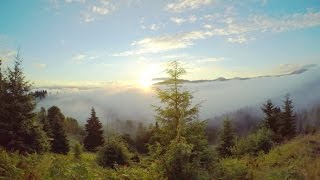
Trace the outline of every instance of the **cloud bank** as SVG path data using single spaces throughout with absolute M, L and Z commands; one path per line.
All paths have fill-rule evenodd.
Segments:
M 234 80 L 222 82 L 210 82 L 204 83 L 186 84 L 186 88 L 194 93 L 194 103 L 203 102 L 200 111 L 200 118 L 205 119 L 244 107 L 251 106 L 259 108 L 261 104 L 270 98 L 280 105 L 281 101 L 286 93 L 290 93 L 297 108 L 304 107 L 320 101 L 320 73 L 319 68 L 314 68 L 302 74 L 296 75 L 277 77 L 268 77 L 246 80 Z M 65 115 L 74 117 L 83 123 L 89 116 L 91 107 L 95 107 L 98 115 L 103 123 L 119 119 L 125 120 L 129 119 L 134 120 L 150 122 L 154 121 L 153 114 L 152 104 L 159 105 L 159 102 L 155 96 L 154 92 L 131 87 L 125 87 L 117 85 L 110 85 L 103 88 L 80 90 L 76 88 L 70 89 L 65 89 L 61 88 L 57 89 L 50 89 L 50 95 L 44 100 L 39 102 L 38 107 L 42 107 L 48 108 L 53 105 L 59 106 Z

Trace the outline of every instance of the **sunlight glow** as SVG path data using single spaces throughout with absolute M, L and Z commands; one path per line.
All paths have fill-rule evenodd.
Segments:
M 139 76 L 138 82 L 139 86 L 145 89 L 149 89 L 152 85 L 154 82 L 153 83 L 153 78 L 156 78 L 160 69 L 159 65 L 155 64 L 148 64 L 141 70 L 141 74 Z

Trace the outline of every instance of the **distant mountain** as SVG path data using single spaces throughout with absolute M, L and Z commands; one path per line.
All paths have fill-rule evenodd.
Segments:
M 303 67 L 304 68 L 298 69 L 289 73 L 276 75 L 268 75 L 253 77 L 240 77 L 228 78 L 220 77 L 215 79 L 209 80 L 193 80 L 179 79 L 179 82 L 182 83 L 196 83 L 211 82 L 237 80 L 245 80 L 261 78 L 272 77 L 278 77 L 294 75 L 301 74 L 309 70 L 309 68 L 316 66 L 317 65 L 311 64 L 311 65 Z M 169 83 L 171 83 L 168 78 L 154 78 L 153 81 L 161 81 L 153 84 L 155 85 L 171 84 Z

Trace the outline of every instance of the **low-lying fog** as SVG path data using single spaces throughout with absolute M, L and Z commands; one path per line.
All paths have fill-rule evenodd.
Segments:
M 296 108 L 302 108 L 314 103 L 318 103 L 320 99 L 320 68 L 314 68 L 300 74 L 278 77 L 269 77 L 244 80 L 234 80 L 218 82 L 209 82 L 203 83 L 185 84 L 186 88 L 194 93 L 194 103 L 202 102 L 200 113 L 200 118 L 205 119 L 214 117 L 223 113 L 233 111 L 243 107 L 250 106 L 256 108 L 260 108 L 261 104 L 269 98 L 273 99 L 275 103 L 280 105 L 281 101 L 286 93 L 290 93 Z M 84 90 L 63 88 L 57 89 L 48 89 L 50 93 L 46 98 L 38 103 L 38 107 L 45 107 L 46 109 L 54 105 L 58 106 L 66 116 L 75 118 L 82 123 L 86 121 L 90 114 L 91 107 L 95 108 L 98 116 L 103 123 L 116 119 L 127 120 L 127 119 L 152 122 L 154 113 L 151 104 L 158 105 L 159 103 L 154 92 L 143 89 L 118 85 L 109 85 L 103 88 L 89 89 Z

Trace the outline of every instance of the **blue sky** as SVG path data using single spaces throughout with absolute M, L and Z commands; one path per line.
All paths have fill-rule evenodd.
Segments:
M 320 64 L 320 0 L 252 0 L 242 1 L 224 0 L 85 0 L 34 0 L 30 1 L 2 0 L 0 4 L 0 55 L 7 65 L 12 64 L 11 60 L 19 46 L 22 54 L 24 69 L 27 75 L 37 86 L 48 85 L 77 85 L 98 86 L 111 82 L 147 85 L 152 78 L 163 77 L 163 69 L 167 61 L 178 60 L 183 62 L 189 73 L 185 78 L 190 79 L 213 79 L 219 77 L 250 77 L 263 75 L 282 74 L 288 73 L 311 64 Z

